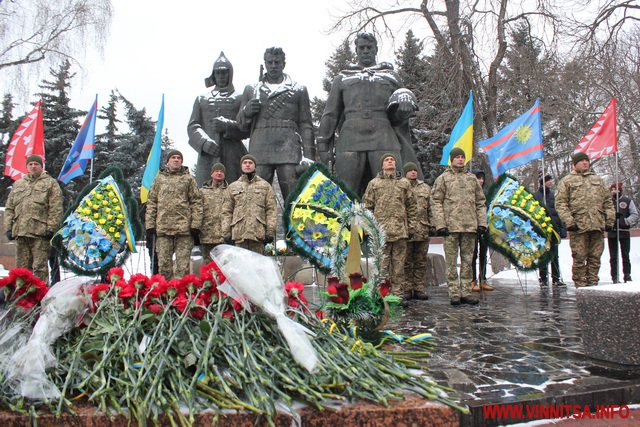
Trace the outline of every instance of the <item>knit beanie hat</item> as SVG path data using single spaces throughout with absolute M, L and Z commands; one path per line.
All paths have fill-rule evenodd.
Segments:
M 617 188 L 617 192 L 622 192 L 622 182 L 618 182 L 616 185 L 616 183 L 612 183 L 610 186 L 610 190 Z
M 478 180 L 481 176 L 484 180 L 486 177 L 485 172 L 482 170 L 476 170 L 472 172 L 476 177 Z
M 547 174 L 543 177 L 540 177 L 539 184 L 541 186 L 542 186 L 547 182 L 553 180 L 553 176 L 551 174 Z
M 224 165 L 221 163 L 216 163 L 212 166 L 211 173 L 212 173 L 218 170 L 220 170 L 224 173 L 226 173 L 226 169 Z
M 466 158 L 466 154 L 465 154 L 464 150 L 458 147 L 454 147 L 450 152 L 450 159 L 451 161 L 456 157 L 460 155 L 461 155 Z
M 583 160 L 589 160 L 589 158 L 587 154 L 583 152 L 577 152 L 579 153 L 575 153 L 572 157 L 572 161 L 573 165 L 575 165 L 579 162 Z
M 245 160 L 249 160 L 253 161 L 254 164 L 257 165 L 257 161 L 255 157 L 254 156 L 250 154 L 245 154 L 241 159 L 240 163 L 242 164 Z
M 380 160 L 380 167 L 382 170 L 382 166 L 383 164 L 385 159 L 389 157 L 392 157 L 397 164 L 397 160 L 395 155 L 391 153 L 386 153 L 384 154 L 383 154 Z
M 184 159 L 183 155 L 180 151 L 176 149 L 171 149 L 167 154 L 167 162 L 172 156 L 177 155 L 178 155 L 183 159 Z
M 43 161 L 41 156 L 33 154 L 34 155 L 31 155 L 26 158 L 26 164 L 27 164 L 31 162 L 36 162 L 43 166 Z
M 411 162 L 407 162 L 403 167 L 403 170 L 405 175 L 410 171 L 418 171 L 417 165 L 415 163 Z

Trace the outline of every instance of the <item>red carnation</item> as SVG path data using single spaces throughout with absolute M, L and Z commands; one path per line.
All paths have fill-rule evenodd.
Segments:
M 124 272 L 122 268 L 118 267 L 112 267 L 108 272 L 107 277 L 111 284 L 115 284 L 118 280 L 120 280 L 124 278 Z
M 153 303 L 155 304 L 149 304 L 147 307 L 149 310 L 156 314 L 160 314 L 163 312 L 164 308 L 161 304 Z
M 307 300 L 303 294 L 304 288 L 304 284 L 297 282 L 287 282 L 285 286 L 286 291 L 288 296 L 288 301 L 289 305 L 293 308 L 297 308 L 301 306 L 305 307 L 309 304 Z
M 91 291 L 91 296 L 93 303 L 97 305 L 99 302 L 105 299 L 111 288 L 111 284 L 102 283 L 102 284 L 95 285 Z
M 362 274 L 358 272 L 354 272 L 349 275 L 350 285 L 351 289 L 356 290 L 362 288 L 363 284 L 363 282 L 366 282 L 366 277 L 362 275 Z
M 320 310 L 318 310 L 315 314 L 316 317 L 321 320 L 325 318 L 325 314 L 324 311 Z
M 137 290 L 140 297 L 145 295 L 147 293 L 149 284 L 149 279 L 145 274 L 138 273 L 131 276 L 128 282 L 129 285 L 134 287 Z
M 115 284 L 116 289 L 114 289 L 117 294 L 119 298 L 124 299 L 130 298 L 136 295 L 136 288 L 130 285 L 123 280 L 118 280 Z
M 202 285 L 202 283 L 198 277 L 194 274 L 188 274 L 181 279 L 181 283 L 182 289 L 186 292 L 190 294 L 195 294 Z
M 154 298 L 159 298 L 163 295 L 166 290 L 166 279 L 161 274 L 151 275 L 148 282 L 150 296 Z
M 214 284 L 222 284 L 226 279 L 226 278 L 219 267 L 215 261 L 211 261 L 211 262 L 201 267 L 200 272 L 201 276 L 204 271 L 208 271 L 212 276 L 212 280 Z
M 329 284 L 327 288 L 327 293 L 332 296 L 329 297 L 330 301 L 336 303 L 340 304 L 342 303 L 342 299 L 337 295 L 338 291 L 337 290 L 337 286 L 333 284 Z

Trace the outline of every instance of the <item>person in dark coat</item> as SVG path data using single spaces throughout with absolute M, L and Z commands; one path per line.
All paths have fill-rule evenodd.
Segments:
M 548 174 L 540 178 L 538 190 L 534 194 L 534 198 L 546 207 L 548 214 L 551 219 L 553 228 L 558 234 L 561 239 L 567 237 L 567 231 L 558 214 L 555 207 L 555 194 L 552 188 L 554 181 L 552 175 Z M 560 287 L 566 286 L 561 277 L 559 262 L 558 248 L 559 242 L 552 242 L 551 250 L 552 257 L 548 264 L 539 265 L 539 277 L 540 286 L 544 287 L 548 286 L 548 276 L 549 264 L 551 264 L 552 278 L 552 285 Z
M 621 195 L 622 191 L 622 183 L 618 182 L 611 185 L 610 188 L 614 205 L 616 208 L 616 220 L 614 229 L 608 232 L 608 245 L 610 257 L 611 276 L 614 283 L 618 283 L 619 281 L 617 241 L 619 241 L 620 251 L 622 258 L 623 279 L 625 283 L 631 281 L 631 266 L 629 257 L 630 249 L 630 234 L 629 229 L 638 221 L 638 212 L 632 199 Z

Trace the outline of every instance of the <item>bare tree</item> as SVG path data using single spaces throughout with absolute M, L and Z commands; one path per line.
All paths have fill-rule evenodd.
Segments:
M 78 57 L 84 54 L 88 48 L 95 47 L 101 48 L 104 44 L 111 21 L 112 7 L 110 0 L 60 0 L 56 1 L 40 0 L 27 0 L 23 1 L 5 0 L 0 2 L 0 70 L 5 80 L 12 69 L 13 77 L 20 75 L 23 66 L 44 64 L 49 65 L 68 60 L 78 63 Z
M 637 24 L 640 20 L 640 3 L 636 0 L 606 0 L 598 2 L 594 17 L 584 21 L 575 21 L 571 27 L 574 35 L 577 39 L 578 43 L 589 53 L 595 53 L 600 52 L 602 48 L 615 43 L 618 39 L 630 30 L 637 28 Z M 592 2 L 586 0 L 584 6 L 588 7 Z

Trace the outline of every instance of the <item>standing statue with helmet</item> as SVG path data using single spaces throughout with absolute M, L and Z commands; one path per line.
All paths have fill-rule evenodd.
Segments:
M 242 140 L 248 137 L 249 133 L 240 129 L 236 119 L 240 106 L 240 93 L 235 91 L 233 84 L 233 67 L 222 51 L 214 63 L 212 74 L 204 80 L 208 90 L 196 98 L 187 129 L 189 138 L 189 144 L 199 153 L 196 168 L 196 182 L 200 188 L 209 179 L 212 167 L 215 163 L 220 162 L 226 167 L 226 176 L 229 181 L 235 181 L 240 177 L 241 173 L 239 166 L 240 160 L 247 152 Z

